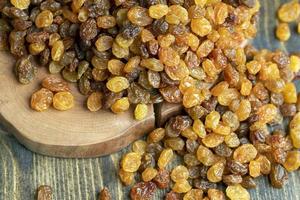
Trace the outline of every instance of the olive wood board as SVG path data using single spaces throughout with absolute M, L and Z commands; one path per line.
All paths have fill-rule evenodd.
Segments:
M 0 120 L 14 135 L 21 143 L 31 150 L 38 153 L 51 156 L 62 157 L 93 157 L 105 155 L 118 151 L 151 130 L 155 127 L 155 118 L 152 104 L 148 106 L 149 112 L 146 118 L 142 121 L 138 121 L 133 118 L 133 110 L 132 108 L 127 112 L 120 114 L 114 114 L 107 110 L 101 110 L 97 112 L 91 112 L 86 109 L 85 105 L 86 97 L 80 94 L 75 84 L 71 84 L 71 91 L 75 99 L 75 106 L 71 110 L 65 111 L 58 111 L 52 108 L 43 112 L 39 112 L 33 111 L 30 107 L 30 98 L 32 93 L 40 88 L 41 80 L 49 75 L 45 67 L 39 67 L 37 78 L 31 83 L 27 85 L 20 84 L 16 79 L 13 72 L 14 58 L 6 52 L 0 52 L 0 89 L 1 93 L 0 98 Z

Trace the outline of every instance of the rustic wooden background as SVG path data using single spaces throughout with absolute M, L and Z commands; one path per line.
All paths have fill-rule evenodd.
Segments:
M 106 186 L 112 191 L 113 199 L 118 200 L 128 199 L 128 188 L 124 188 L 120 183 L 117 175 L 118 161 L 123 153 L 129 149 L 124 149 L 118 153 L 109 156 L 93 159 L 63 159 L 47 157 L 30 152 L 17 142 L 13 136 L 0 125 L 0 200 L 33 200 L 35 196 L 35 191 L 38 186 L 42 184 L 46 184 L 52 186 L 54 193 L 53 200 L 95 200 L 101 187 Z M 296 24 L 290 24 L 294 36 L 286 43 L 281 43 L 274 39 L 274 29 L 277 23 L 275 13 L 280 4 L 287 1 L 281 0 L 261 0 L 262 7 L 261 9 L 259 33 L 253 44 L 258 48 L 264 48 L 273 49 L 280 48 L 289 52 L 300 51 L 300 36 L 296 32 Z M 253 200 L 300 200 L 300 173 L 298 171 L 289 175 L 289 183 L 281 190 L 272 188 L 266 178 L 260 178 L 257 189 L 251 190 L 251 196 Z M 156 192 L 155 199 L 162 199 L 164 191 Z

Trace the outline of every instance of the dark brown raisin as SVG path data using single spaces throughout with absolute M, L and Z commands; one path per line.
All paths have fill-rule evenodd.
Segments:
M 31 21 L 27 21 L 22 19 L 15 19 L 12 21 L 12 25 L 15 29 L 16 30 L 21 31 L 25 30 L 31 26 L 32 26 L 32 22 Z
M 112 200 L 112 198 L 110 192 L 107 187 L 105 187 L 101 190 L 98 200 Z
M 140 27 L 129 22 L 127 23 L 123 26 L 121 30 L 122 36 L 126 39 L 132 39 L 136 38 L 139 34 L 141 30 L 141 28 Z
M 196 140 L 192 140 L 188 139 L 186 141 L 186 148 L 187 152 L 191 153 L 195 153 L 197 150 L 199 146 L 199 144 Z
M 89 18 L 91 19 L 89 19 L 85 22 L 80 25 L 80 37 L 84 40 L 91 40 L 95 38 L 97 34 L 97 26 L 96 21 L 97 20 Z
M 181 198 L 180 194 L 176 193 L 172 191 L 168 193 L 167 193 L 165 197 L 165 200 L 181 200 Z
M 178 103 L 182 102 L 182 98 L 183 98 L 182 94 L 179 89 L 178 87 L 174 86 L 170 86 L 162 88 L 159 90 L 165 100 L 170 103 Z
M 155 35 L 159 35 L 167 33 L 169 26 L 169 25 L 163 18 L 161 19 L 155 20 L 152 24 L 152 28 L 154 36 Z
M 29 56 L 23 57 L 17 60 L 15 67 L 15 72 L 16 76 L 20 83 L 24 84 L 28 84 L 33 81 L 37 73 L 37 68 L 34 64 L 32 59 L 34 58 L 30 55 Z
M 155 160 L 154 156 L 150 153 L 147 153 L 143 155 L 141 160 L 141 164 L 139 168 L 139 172 L 141 172 L 142 173 L 146 168 L 151 167 L 155 167 Z
M 210 189 L 215 189 L 217 188 L 217 184 L 215 183 L 209 182 L 208 180 L 202 179 L 194 179 L 193 181 L 193 185 L 195 188 L 203 190 L 205 192 L 209 191 L 207 190 Z
M 254 179 L 255 178 L 253 178 L 250 176 L 245 176 L 245 178 L 244 176 L 241 184 L 244 188 L 249 189 L 256 188 L 256 183 Z
M 225 144 L 223 143 L 214 148 L 214 152 L 218 155 L 222 157 L 230 157 L 232 154 L 232 150 Z
M 148 144 L 146 148 L 146 152 L 151 154 L 155 157 L 154 158 L 158 159 L 158 158 L 160 154 L 163 149 L 163 147 L 158 143 L 150 143 L 152 144 Z
M 228 160 L 226 164 L 227 167 L 230 172 L 234 174 L 243 175 L 247 174 L 248 170 L 248 167 L 245 165 L 237 161 L 232 160 Z
M 134 83 L 132 83 L 127 90 L 128 94 L 128 98 L 130 102 L 135 104 L 142 103 L 148 103 L 150 100 L 150 93 L 139 85 L 140 84 Z
M 51 49 L 47 48 L 43 50 L 40 55 L 40 59 L 39 60 L 41 65 L 43 65 L 43 66 L 48 64 L 50 59 L 50 50 Z
M 156 184 L 152 182 L 141 182 L 136 184 L 131 188 L 130 195 L 131 199 L 134 200 L 151 200 L 157 188 Z
M 272 58 L 272 59 L 277 65 L 279 69 L 282 69 L 289 66 L 290 62 L 289 56 L 283 52 L 281 51 L 277 51 L 276 53 L 275 51 L 275 55 Z
M 224 175 L 222 178 L 223 182 L 227 185 L 234 185 L 242 183 L 243 180 L 241 175 L 232 174 L 230 175 Z
M 201 167 L 199 166 L 192 166 L 188 167 L 189 174 L 189 178 L 194 179 L 199 178 L 200 176 L 201 171 Z
M 41 185 L 43 186 L 39 186 L 37 190 L 37 195 L 36 193 L 37 200 L 52 200 L 52 189 L 51 187 L 46 185 Z
M 168 171 L 164 169 L 160 169 L 158 172 L 157 176 L 153 179 L 153 180 L 160 189 L 164 189 L 169 187 L 170 180 L 170 176 L 169 171 Z
M 272 186 L 276 188 L 282 188 L 287 182 L 288 178 L 288 174 L 284 167 L 282 165 L 278 164 L 272 164 L 271 171 L 270 175 L 269 176 Z
M 297 111 L 296 105 L 294 104 L 288 104 L 286 103 L 282 105 L 281 104 L 280 109 L 281 113 L 283 116 L 284 117 L 291 117 L 295 115 Z

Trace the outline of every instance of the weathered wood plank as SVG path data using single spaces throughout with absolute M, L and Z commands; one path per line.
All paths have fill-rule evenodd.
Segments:
M 105 157 L 90 159 L 61 159 L 38 155 L 27 150 L 21 145 L 6 131 L 0 128 L 0 200 L 33 200 L 36 188 L 41 184 L 45 184 L 49 185 L 53 188 L 55 200 L 95 200 L 99 191 L 103 186 L 107 186 L 111 191 L 114 200 L 128 200 L 128 196 L 129 188 L 124 187 L 119 183 L 117 172 L 118 166 L 118 162 L 124 152 L 128 151 L 128 147 L 115 154 Z M 299 50 L 300 40 L 300 36 L 296 34 L 295 24 L 292 24 L 293 37 L 286 43 L 282 43 L 275 40 L 274 31 L 276 24 L 276 11 L 280 4 L 287 0 L 261 1 L 262 6 L 261 10 L 259 31 L 258 36 L 253 42 L 257 48 L 268 48 L 275 49 L 280 48 L 291 52 Z M 289 175 L 289 183 L 281 190 L 272 188 L 266 178 L 260 178 L 257 189 L 251 190 L 251 196 L 253 200 L 300 200 L 300 173 L 297 171 Z M 156 200 L 162 199 L 164 191 L 159 191 L 155 196 Z

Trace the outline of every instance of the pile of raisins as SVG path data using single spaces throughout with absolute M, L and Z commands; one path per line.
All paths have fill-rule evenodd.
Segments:
M 289 116 L 289 134 L 285 133 L 282 125 L 283 113 L 272 102 L 261 103 L 260 107 L 255 111 L 248 112 L 246 107 L 238 111 L 241 106 L 253 103 L 246 100 L 238 100 L 238 108 L 235 112 L 229 107 L 216 103 L 212 111 L 208 112 L 205 104 L 201 104 L 198 109 L 204 111 L 202 115 L 180 115 L 170 118 L 163 128 L 157 128 L 148 135 L 146 141 L 142 140 L 135 141 L 132 145 L 131 152 L 126 153 L 120 162 L 119 176 L 122 183 L 126 186 L 131 186 L 130 196 L 132 200 L 145 199 L 153 199 L 156 189 L 165 189 L 169 191 L 165 196 L 165 200 L 188 200 L 192 199 L 201 200 L 226 200 L 226 196 L 232 200 L 250 200 L 250 195 L 247 189 L 256 188 L 256 178 L 262 176 L 268 176 L 273 187 L 281 188 L 288 182 L 288 173 L 297 170 L 300 166 L 300 112 Z M 294 112 L 299 109 L 300 98 L 295 97 L 296 103 L 287 103 L 296 107 Z M 283 92 L 282 102 L 290 101 L 296 93 L 292 92 L 285 100 Z M 219 189 L 222 185 L 226 186 L 225 193 Z M 285 108 L 285 112 L 289 112 L 289 108 Z M 281 106 L 287 104 L 283 102 Z M 256 103 L 261 101 L 257 99 Z
M 172 103 L 183 103 L 184 107 L 192 108 L 210 97 L 208 87 L 214 85 L 227 66 L 232 65 L 228 72 L 243 71 L 239 66 L 244 66 L 246 60 L 243 45 L 247 40 L 253 38 L 256 33 L 257 15 L 260 5 L 257 0 L 237 1 L 203 0 L 171 0 L 167 1 L 149 0 L 113 0 L 3 0 L 0 4 L 0 50 L 9 50 L 17 60 L 14 71 L 19 82 L 23 84 L 28 84 L 34 81 L 40 67 L 47 67 L 50 74 L 61 74 L 66 81 L 77 84 L 81 94 L 87 97 L 87 109 L 94 112 L 103 109 L 109 109 L 116 113 L 121 113 L 128 110 L 132 104 L 135 108 L 134 115 L 137 120 L 141 120 L 147 116 L 148 110 L 147 104 L 156 104 L 164 101 Z M 38 111 L 44 111 L 52 104 L 59 110 L 67 110 L 71 108 L 73 97 L 69 90 L 64 93 L 55 105 L 52 99 L 58 99 L 52 91 L 44 87 L 33 94 L 31 107 Z M 51 87 L 60 87 L 53 81 Z

